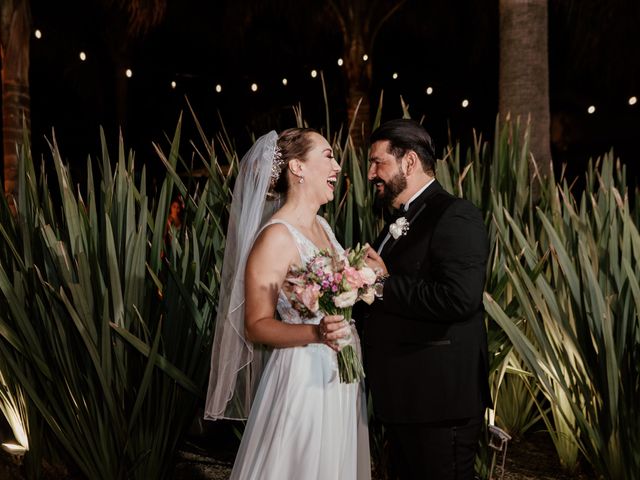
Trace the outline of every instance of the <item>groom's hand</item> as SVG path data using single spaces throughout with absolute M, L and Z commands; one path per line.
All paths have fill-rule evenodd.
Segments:
M 388 271 L 386 266 L 381 256 L 368 244 L 366 244 L 365 247 L 366 248 L 365 259 L 366 264 L 375 272 L 378 277 L 388 276 Z
M 349 332 L 349 323 L 345 321 L 343 315 L 328 315 L 323 317 L 318 325 L 319 343 L 323 343 L 336 351 L 340 350 L 335 340 L 345 337 Z

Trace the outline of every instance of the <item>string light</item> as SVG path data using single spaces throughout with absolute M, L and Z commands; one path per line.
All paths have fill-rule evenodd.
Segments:
M 42 38 L 42 34 L 41 30 L 37 29 L 36 29 L 34 33 L 34 34 L 37 39 L 41 39 Z
M 632 96 L 628 98 L 628 105 L 632 106 L 636 105 L 638 100 L 636 96 Z M 41 29 L 34 29 L 34 38 L 41 39 L 43 35 Z M 84 62 L 88 58 L 85 51 L 79 51 L 79 59 Z M 596 105 L 590 105 L 587 109 L 587 114 L 594 114 L 596 111 Z M 126 68 L 125 72 L 126 78 L 132 78 L 133 74 L 132 68 Z M 428 86 L 425 90 L 426 95 L 431 95 L 435 92 L 433 86 Z M 463 99 L 461 103 L 462 108 L 468 108 L 471 102 L 467 99 Z M 250 90 L 253 92 L 258 92 L 258 84 L 253 82 L 250 86 Z M 312 78 L 317 78 L 319 72 L 315 69 L 312 69 L 310 73 Z M 222 93 L 222 85 L 217 83 L 214 90 L 218 93 Z M 338 58 L 337 61 L 338 66 L 344 66 L 344 58 Z M 288 86 L 288 79 L 284 76 L 281 81 L 283 86 Z M 370 59 L 367 53 L 362 55 L 362 60 L 366 62 Z M 171 81 L 170 85 L 172 89 L 177 88 L 177 81 Z M 399 78 L 399 74 L 397 72 L 393 72 L 391 77 L 395 80 Z

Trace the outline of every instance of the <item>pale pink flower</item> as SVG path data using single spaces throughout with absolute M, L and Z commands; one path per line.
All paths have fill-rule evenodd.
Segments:
M 373 287 L 369 287 L 361 294 L 360 299 L 362 300 L 366 303 L 370 305 L 372 304 L 375 299 L 375 294 L 374 289 Z
M 321 255 L 314 258 L 309 266 L 309 270 L 315 272 L 319 271 L 323 274 L 331 273 L 334 271 L 331 258 Z

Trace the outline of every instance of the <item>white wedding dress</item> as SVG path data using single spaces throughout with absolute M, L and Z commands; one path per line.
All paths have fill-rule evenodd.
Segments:
M 338 378 L 336 353 L 324 344 L 311 344 L 300 347 L 273 349 L 260 381 L 230 478 L 246 480 L 369 480 L 371 476 L 366 405 L 362 384 L 343 384 Z M 283 221 L 271 219 L 264 227 L 276 223 L 286 225 L 295 240 L 303 265 L 318 252 L 318 248 L 291 225 Z M 319 324 L 321 317 L 304 319 L 294 310 L 281 290 L 276 308 L 283 322 L 294 324 L 306 323 Z M 330 227 L 322 217 L 318 217 L 336 252 L 343 252 Z

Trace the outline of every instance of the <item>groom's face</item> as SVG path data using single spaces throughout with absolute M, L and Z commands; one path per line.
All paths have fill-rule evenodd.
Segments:
M 400 203 L 398 197 L 407 187 L 407 179 L 401 168 L 400 162 L 388 151 L 389 141 L 385 140 L 376 142 L 371 146 L 370 163 L 368 174 L 369 181 L 373 183 L 376 189 L 376 200 L 386 206 L 398 208 Z

